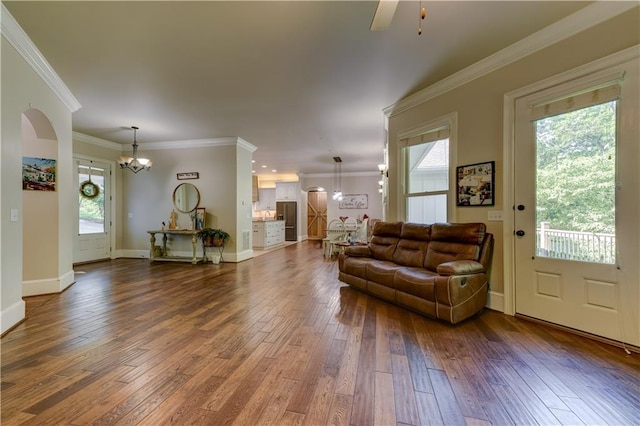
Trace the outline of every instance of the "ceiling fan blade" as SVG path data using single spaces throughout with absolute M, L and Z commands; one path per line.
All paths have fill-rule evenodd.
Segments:
M 394 15 L 399 0 L 379 0 L 370 28 L 371 31 L 375 31 L 382 30 L 386 29 L 390 24 Z

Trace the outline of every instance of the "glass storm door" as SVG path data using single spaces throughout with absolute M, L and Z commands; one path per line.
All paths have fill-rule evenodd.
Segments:
M 76 183 L 78 188 L 77 229 L 77 235 L 74 246 L 74 263 L 88 262 L 97 260 L 110 258 L 110 230 L 111 226 L 110 213 L 110 164 L 81 159 L 75 159 L 76 171 Z
M 574 83 L 516 100 L 516 113 L 514 223 L 516 313 L 532 317 L 622 342 L 638 344 L 638 212 L 639 198 L 637 168 L 638 154 L 638 124 L 627 126 L 623 119 L 627 114 L 638 114 L 637 100 L 623 98 L 620 90 L 637 90 L 637 63 L 627 70 L 635 69 L 635 74 L 628 73 L 623 83 L 620 72 L 612 80 L 599 82 L 587 87 L 576 87 Z

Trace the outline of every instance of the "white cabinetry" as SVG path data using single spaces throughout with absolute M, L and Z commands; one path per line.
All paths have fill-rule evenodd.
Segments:
M 284 243 L 285 231 L 284 221 L 278 220 L 270 220 L 266 221 L 253 221 L 253 246 L 259 248 L 267 248 Z
M 276 190 L 272 188 L 258 188 L 259 197 L 259 201 L 256 202 L 255 209 L 256 211 L 263 210 L 275 210 L 276 206 Z
M 298 201 L 300 191 L 298 182 L 276 182 L 276 186 L 275 195 L 277 201 Z

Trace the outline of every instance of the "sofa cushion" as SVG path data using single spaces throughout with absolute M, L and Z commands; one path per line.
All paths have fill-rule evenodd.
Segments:
M 339 270 L 345 273 L 351 275 L 364 279 L 366 279 L 366 266 L 371 260 L 371 258 L 359 257 L 343 256 L 339 259 L 342 263 Z
M 459 260 L 461 261 L 446 262 L 438 265 L 437 270 L 438 275 L 444 276 L 455 275 L 466 275 L 480 273 L 485 272 L 485 268 L 481 263 L 471 260 Z
M 486 226 L 482 223 L 470 223 L 466 224 L 433 224 L 431 231 L 431 241 L 427 250 L 423 267 L 436 273 L 438 265 L 447 262 L 462 260 L 478 260 L 482 243 L 485 237 L 486 231 Z
M 436 241 L 454 242 L 466 244 L 479 245 L 484 241 L 486 230 L 486 225 L 483 223 L 436 223 L 431 226 L 431 240 Z
M 427 300 L 434 301 L 436 300 L 435 293 L 435 279 L 437 275 L 423 268 L 415 267 L 405 267 L 397 269 L 395 277 L 395 282 L 396 290 L 399 292 L 410 294 Z
M 429 242 L 430 234 L 430 225 L 421 224 L 405 223 L 402 228 L 401 237 L 393 255 L 393 262 L 403 266 L 422 267 Z
M 391 261 L 399 239 L 400 238 L 403 222 L 377 222 L 374 229 L 374 234 L 369 245 L 374 259 L 386 261 Z
M 368 245 L 352 245 L 344 248 L 343 252 L 349 256 L 354 257 L 371 257 L 372 253 Z
M 389 261 L 370 260 L 366 265 L 366 276 L 368 281 L 372 281 L 378 284 L 391 288 L 395 288 L 394 279 L 395 273 L 401 267 L 394 263 Z
M 402 227 L 400 238 L 405 239 L 421 241 L 429 242 L 431 238 L 431 225 L 414 223 L 404 223 Z

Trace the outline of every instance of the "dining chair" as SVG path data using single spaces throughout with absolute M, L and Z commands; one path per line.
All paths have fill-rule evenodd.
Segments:
M 330 221 L 328 226 L 327 233 L 327 237 L 323 239 L 323 256 L 331 258 L 334 252 L 336 243 L 344 241 L 346 237 L 346 232 L 344 223 L 341 220 L 335 219 Z

